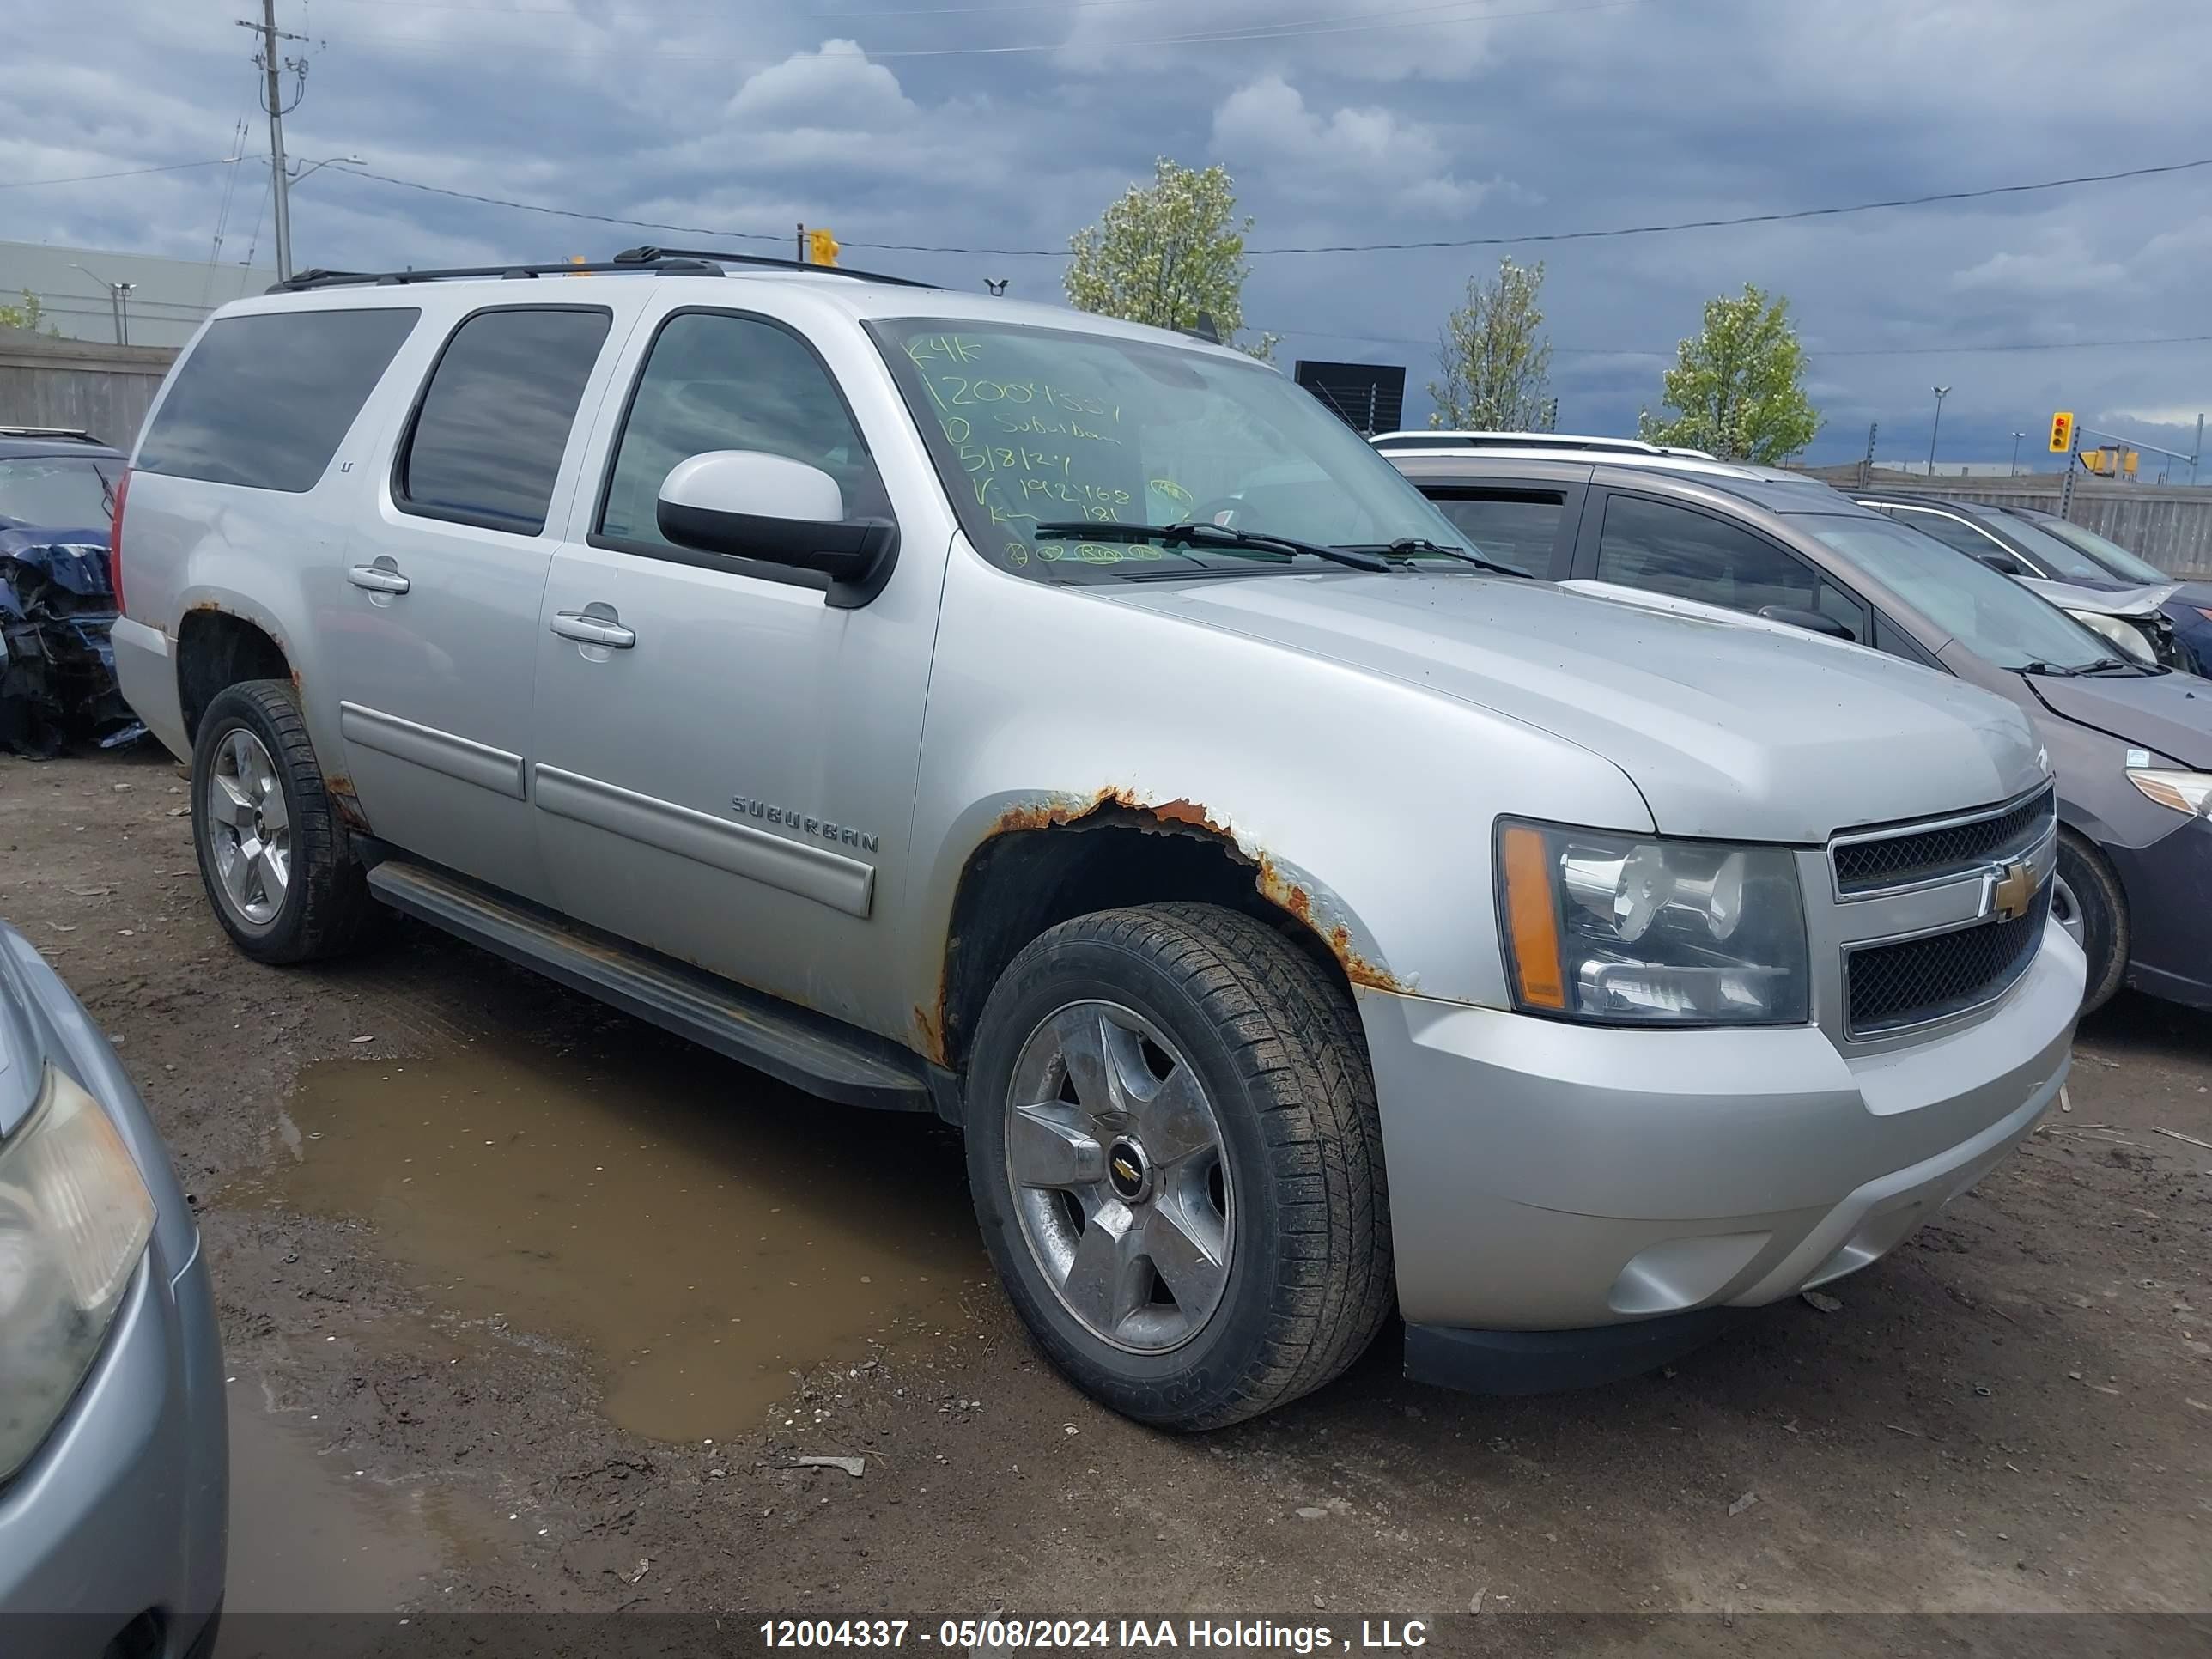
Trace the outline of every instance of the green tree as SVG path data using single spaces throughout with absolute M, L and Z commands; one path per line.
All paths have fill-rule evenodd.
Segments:
M 1254 222 L 1250 216 L 1237 220 L 1232 179 L 1218 164 L 1194 171 L 1163 156 L 1157 161 L 1152 185 L 1133 185 L 1093 223 L 1072 236 L 1065 288 L 1070 303 L 1080 310 L 1170 329 L 1190 329 L 1206 314 L 1224 342 L 1234 342 L 1243 325 L 1241 289 L 1249 272 L 1243 242 Z M 1262 358 L 1271 357 L 1276 337 L 1263 334 L 1259 343 L 1243 348 Z
M 1705 449 L 1725 459 L 1775 465 L 1808 446 L 1824 424 L 1804 392 L 1805 353 L 1787 319 L 1788 301 L 1747 283 L 1741 298 L 1717 297 L 1705 304 L 1702 332 L 1680 343 L 1677 364 L 1663 376 L 1662 404 L 1674 413 L 1664 419 L 1644 413 L 1638 424 L 1646 441 Z
M 19 305 L 0 305 L 0 328 L 9 328 L 56 334 L 58 331 L 45 322 L 42 301 L 37 295 L 25 289 Z
M 1502 259 L 1496 279 L 1486 283 L 1473 275 L 1467 280 L 1465 304 L 1449 313 L 1439 337 L 1439 380 L 1428 382 L 1427 391 L 1434 404 L 1430 426 L 1483 430 L 1532 430 L 1545 425 L 1552 347 L 1541 333 L 1544 314 L 1539 303 L 1546 270 L 1542 263 L 1522 268 L 1509 258 Z

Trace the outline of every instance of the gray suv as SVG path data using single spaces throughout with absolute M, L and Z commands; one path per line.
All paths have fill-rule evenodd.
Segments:
M 1509 574 L 1290 380 L 1231 349 L 1113 320 L 838 272 L 644 249 L 595 269 L 312 277 L 217 313 L 175 366 L 140 439 L 118 520 L 117 657 L 131 703 L 194 771 L 195 825 L 210 900 L 240 949 L 266 962 L 305 962 L 355 944 L 380 904 L 407 912 L 836 1102 L 937 1113 L 965 1127 L 973 1203 L 1012 1299 L 1051 1359 L 1114 1408 L 1180 1429 L 1234 1422 L 1327 1382 L 1401 1310 L 1418 1376 L 1522 1388 L 1656 1364 L 1741 1312 L 1863 1267 L 2007 1153 L 2061 1086 L 2083 979 L 2080 950 L 2046 919 L 2056 838 L 2046 757 L 2015 707 L 1895 660 L 1571 592 Z
M 2099 1006 L 2124 984 L 2197 1007 L 2212 1006 L 2212 939 L 2203 926 L 2212 893 L 2212 683 L 2143 661 L 1966 553 L 1799 474 L 1707 460 L 1592 455 L 1578 463 L 1535 450 L 1469 460 L 1401 456 L 1395 461 L 1479 549 L 1521 569 L 1597 591 L 1669 595 L 1692 609 L 1741 611 L 1872 647 L 1998 692 L 2027 713 L 2051 755 L 2058 781 L 2060 835 L 2054 913 L 2088 957 L 2087 1010 Z

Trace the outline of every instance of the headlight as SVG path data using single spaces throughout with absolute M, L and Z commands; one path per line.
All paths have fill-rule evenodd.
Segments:
M 1525 1011 L 1597 1023 L 1632 1024 L 1790 1024 L 1808 1018 L 1807 945 L 1794 857 L 1784 848 L 1676 840 L 1501 820 L 1497 836 L 1501 921 L 1517 1006 Z
M 21 1127 L 0 1144 L 0 1480 L 21 1468 L 52 1430 L 95 1357 L 154 1227 L 155 1206 L 127 1147 L 104 1109 L 71 1079 L 49 1066 L 40 1099 Z
M 2069 615 L 2112 644 L 2134 660 L 2154 665 L 2157 659 L 2154 649 L 2142 630 L 2123 618 L 2100 613 L 2084 611 L 2069 611 Z
M 2212 817 L 2212 774 L 2165 769 L 2130 768 L 2126 774 L 2141 793 L 2156 803 L 2191 815 Z

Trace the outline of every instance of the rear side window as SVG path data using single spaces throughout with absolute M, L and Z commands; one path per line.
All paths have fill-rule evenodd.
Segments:
M 1466 538 L 1468 546 L 1486 558 L 1534 577 L 1549 579 L 1565 508 L 1565 495 L 1556 492 L 1475 493 L 1432 497 L 1435 505 Z
M 562 456 L 574 424 L 583 392 L 610 328 L 611 313 L 603 309 L 533 307 L 480 312 L 466 319 L 450 337 L 421 395 L 394 471 L 393 495 L 404 511 L 530 536 L 542 532 Z
M 1865 640 L 1869 625 L 1863 608 L 1812 567 L 1756 535 L 1711 515 L 1680 507 L 1626 496 L 1613 496 L 1607 503 L 1595 574 L 1599 580 L 1753 613 L 1770 605 L 1817 611 L 1843 624 L 1856 640 Z
M 314 487 L 384 371 L 420 317 L 419 309 L 394 307 L 285 311 L 219 319 L 210 325 L 183 363 L 141 442 L 136 465 L 140 471 L 299 494 Z

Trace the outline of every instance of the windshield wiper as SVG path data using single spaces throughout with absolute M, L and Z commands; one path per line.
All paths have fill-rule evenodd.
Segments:
M 2021 665 L 2021 672 L 2030 674 L 2061 678 L 2072 678 L 2109 672 L 2117 670 L 2127 670 L 2147 673 L 2164 672 L 2153 665 L 2112 657 L 2104 657 L 2079 666 L 2060 667 L 2039 660 L 2031 661 Z
M 1393 568 L 1389 561 L 1376 552 L 1305 542 L 1285 537 L 1190 520 L 1161 526 L 1085 520 L 1038 523 L 1033 534 L 1042 540 L 1085 539 L 1094 541 L 1156 542 L 1170 550 L 1182 546 L 1203 548 L 1236 555 L 1243 552 L 1272 553 L 1286 558 L 1302 554 L 1360 569 L 1385 572 Z
M 1397 556 L 1401 562 L 1410 562 L 1413 555 L 1441 556 L 1494 574 L 1528 580 L 1528 573 L 1486 558 L 1463 549 L 1420 538 L 1401 538 L 1375 550 L 1389 555 Z

